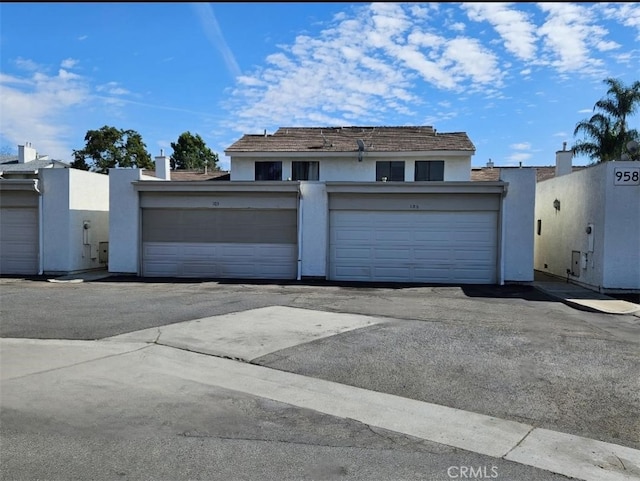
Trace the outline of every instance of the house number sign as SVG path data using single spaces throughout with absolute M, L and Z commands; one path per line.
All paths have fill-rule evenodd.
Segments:
M 614 185 L 640 185 L 640 168 L 614 168 Z

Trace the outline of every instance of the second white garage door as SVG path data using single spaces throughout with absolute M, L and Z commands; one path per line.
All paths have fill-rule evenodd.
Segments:
M 219 210 L 203 209 L 150 208 L 142 210 L 142 275 L 149 277 L 248 278 L 269 279 L 294 279 L 297 274 L 297 211 L 293 209 L 229 209 Z
M 431 211 L 410 212 L 404 211 L 385 211 L 335 210 L 330 213 L 330 279 L 335 280 L 478 284 L 495 284 L 497 277 L 498 211 L 445 212 Z

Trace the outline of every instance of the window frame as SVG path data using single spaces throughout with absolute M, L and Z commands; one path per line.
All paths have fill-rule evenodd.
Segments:
M 282 181 L 282 161 L 256 161 L 254 164 L 254 181 Z M 270 167 L 266 166 L 271 163 Z M 261 178 L 263 177 L 269 177 L 267 178 Z M 259 168 L 260 170 L 260 176 L 259 173 Z M 266 172 L 266 176 L 264 175 Z
M 294 181 L 319 181 L 320 175 L 319 176 L 320 162 L 318 161 L 292 161 L 291 168 L 291 179 Z M 302 167 L 304 171 L 301 175 L 297 175 L 301 173 L 297 171 L 297 167 Z M 312 177 L 318 177 L 312 179 L 308 177 L 310 177 L 310 173 L 316 174 Z
M 414 167 L 414 181 L 444 181 L 445 160 L 420 160 L 415 162 Z M 421 167 L 426 167 L 426 173 L 425 178 L 419 178 L 423 176 L 418 174 Z M 437 164 L 438 168 L 434 173 L 432 168 Z M 439 173 L 438 178 L 432 178 L 437 176 L 435 175 Z
M 376 161 L 376 181 L 385 181 L 382 179 L 386 177 L 386 181 L 390 181 L 405 182 L 405 161 Z M 397 175 L 400 173 L 401 171 L 401 175 Z

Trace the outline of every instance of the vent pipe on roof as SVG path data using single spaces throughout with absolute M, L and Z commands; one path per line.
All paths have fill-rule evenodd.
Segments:
M 36 150 L 32 147 L 30 142 L 26 142 L 25 145 L 18 145 L 18 163 L 22 164 L 28 162 L 32 161 L 37 159 L 37 154 Z
M 268 136 L 267 135 L 267 131 L 268 130 L 264 129 L 264 137 Z
M 556 158 L 555 175 L 556 177 L 572 173 L 572 164 L 573 150 L 566 150 L 566 142 L 563 142 L 563 147 L 562 151 L 556 151 Z
M 165 180 L 170 180 L 170 158 L 164 155 L 164 151 L 165 150 L 161 149 L 160 156 L 155 157 L 155 176 L 160 179 Z

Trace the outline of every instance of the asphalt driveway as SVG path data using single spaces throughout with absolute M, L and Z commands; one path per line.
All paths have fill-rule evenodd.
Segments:
M 640 318 L 579 311 L 551 299 L 529 286 L 417 286 L 350 284 L 253 283 L 205 281 L 140 281 L 128 278 L 113 278 L 81 283 L 51 283 L 41 279 L 4 279 L 0 279 L 0 337 L 21 338 L 94 340 L 152 329 L 169 333 L 172 324 L 276 306 L 340 315 L 368 316 L 385 322 L 372 322 L 331 335 L 322 335 L 260 355 L 260 349 L 244 361 L 254 365 L 490 416 L 640 450 Z

